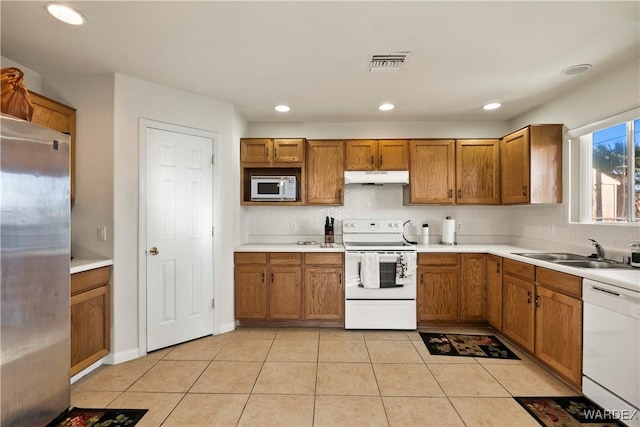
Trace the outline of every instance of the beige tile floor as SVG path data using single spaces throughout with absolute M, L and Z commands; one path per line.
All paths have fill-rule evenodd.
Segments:
M 555 395 L 576 395 L 575 391 L 548 373 L 511 345 L 521 361 L 429 355 L 417 331 L 350 331 L 320 328 L 259 328 L 242 327 L 230 333 L 201 339 L 154 352 L 143 358 L 113 366 L 104 365 L 72 386 L 71 406 L 82 407 L 143 408 L 150 409 L 138 425 L 143 426 L 410 426 L 535 426 L 539 424 L 510 396 Z M 449 333 L 494 333 L 490 330 L 481 328 L 445 328 Z M 445 331 L 441 328 L 429 328 L 424 331 Z

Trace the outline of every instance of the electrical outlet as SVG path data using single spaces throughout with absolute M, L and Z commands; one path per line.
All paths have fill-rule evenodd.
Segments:
M 460 231 L 462 229 L 462 225 L 463 224 L 459 223 L 457 225 L 457 231 Z
M 290 231 L 297 231 L 297 223 L 295 222 L 290 222 Z
M 107 240 L 107 236 L 106 227 L 101 227 L 97 228 L 97 240 L 100 241 L 105 241 Z

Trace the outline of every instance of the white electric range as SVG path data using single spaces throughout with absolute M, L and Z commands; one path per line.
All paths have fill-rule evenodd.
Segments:
M 415 268 L 417 252 L 416 247 L 404 239 L 402 220 L 343 220 L 343 242 L 345 249 L 345 329 L 396 329 L 413 330 L 417 329 L 416 312 L 417 281 Z

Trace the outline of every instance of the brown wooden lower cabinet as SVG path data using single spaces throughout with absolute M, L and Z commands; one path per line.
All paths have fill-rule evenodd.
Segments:
M 339 253 L 320 254 L 316 253 L 304 253 L 304 318 L 308 320 L 325 320 L 344 321 L 344 290 L 343 277 L 344 273 L 343 266 L 343 255 Z
M 535 330 L 535 356 L 573 384 L 580 387 L 582 372 L 582 302 L 580 298 L 576 298 L 566 294 L 581 295 L 581 277 L 574 276 L 538 267 L 537 272 Z M 560 286 L 565 291 L 557 291 Z
M 449 322 L 484 322 L 486 263 L 486 254 L 420 253 L 418 257 L 417 286 L 417 316 L 418 322 L 440 321 Z
M 302 324 L 306 321 L 344 321 L 343 253 L 245 253 L 239 252 L 234 255 L 235 318 L 241 321 L 283 321 Z
M 110 350 L 110 287 L 109 283 L 110 267 L 102 267 L 100 268 L 77 273 L 71 275 L 71 360 L 70 376 L 73 376 L 108 354 Z
M 487 255 L 486 276 L 485 307 L 485 319 L 492 327 L 499 331 L 502 331 L 502 288 L 503 284 L 502 279 L 502 258 L 494 255 Z
M 503 278 L 503 296 L 502 331 L 505 335 L 531 352 L 533 352 L 534 342 L 534 306 L 533 302 L 534 298 L 534 283 L 512 276 L 505 271 Z

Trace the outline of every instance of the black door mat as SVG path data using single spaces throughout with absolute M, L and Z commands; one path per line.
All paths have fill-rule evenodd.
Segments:
M 496 337 L 491 335 L 476 335 L 432 333 L 420 332 L 420 335 L 428 350 L 433 355 L 459 356 L 472 357 L 479 357 L 520 360 L 520 358 L 516 355 Z
M 47 425 L 47 427 L 87 427 L 110 426 L 110 427 L 123 426 L 131 427 L 136 425 L 148 411 L 147 409 L 103 409 L 81 408 L 72 408 Z
M 619 420 L 626 417 L 631 418 L 634 414 L 621 411 L 609 411 L 604 409 L 587 398 L 583 396 L 575 396 L 571 397 L 514 397 L 514 399 L 538 421 L 542 425 L 546 427 L 570 427 L 585 426 L 594 427 L 617 426 L 626 426 Z

